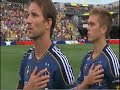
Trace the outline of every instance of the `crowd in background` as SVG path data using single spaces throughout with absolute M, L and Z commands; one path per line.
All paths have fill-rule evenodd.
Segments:
M 1 36 L 2 38 L 0 39 L 5 40 L 29 40 L 26 35 L 27 35 L 27 29 L 26 31 L 27 26 L 26 21 L 28 13 L 28 11 L 25 11 L 20 4 L 10 4 L 8 5 L 2 5 L 0 14 L 1 16 Z M 73 28 L 74 29 L 75 29 L 73 25 L 71 24 L 69 19 L 67 19 L 64 13 L 58 13 L 56 22 L 57 22 L 53 35 L 54 40 L 55 39 L 60 39 L 65 40 L 65 39 L 70 40 L 74 39 L 71 37 L 76 35 L 73 34 L 74 32 Z M 76 39 L 76 38 L 77 37 L 73 38 Z
M 26 20 L 28 15 L 28 11 L 27 11 L 24 9 L 22 4 L 14 3 L 10 3 L 12 4 L 5 4 L 0 6 L 0 12 L 1 24 L 0 22 L 1 26 L 0 28 L 1 28 L 0 36 L 1 34 L 1 40 L 8 40 L 6 41 L 11 40 L 29 40 L 29 38 L 27 38 L 27 29 L 26 31 L 27 27 Z M 56 26 L 53 33 L 52 39 L 61 40 L 76 40 L 79 36 L 80 38 L 80 33 L 79 33 L 77 28 L 73 20 L 72 20 L 67 16 L 63 13 L 65 12 L 60 12 L 60 9 L 57 16 L 56 25 Z M 65 9 L 69 11 L 69 10 L 73 11 L 74 14 L 74 10 L 76 12 L 84 12 L 88 11 L 93 7 L 82 8 L 76 7 L 75 9 L 71 8 L 73 9 Z M 117 11 L 119 9 L 118 6 L 115 7 L 111 6 L 113 7 L 108 7 L 108 10 L 111 11 Z M 83 22 L 86 20 L 79 20 Z M 117 21 L 116 19 L 115 21 Z
M 64 13 L 58 12 L 56 23 L 56 26 L 54 31 L 53 38 L 57 39 L 58 41 L 58 39 L 62 40 L 60 39 L 65 40 L 72 40 L 75 39 L 73 40 L 77 39 L 77 35 L 79 35 L 79 31 L 77 34 L 76 30 L 77 32 L 77 28 L 74 26 L 73 21 L 66 17 L 66 15 Z
M 1 32 L 2 40 L 16 40 L 23 39 L 23 41 L 26 37 L 26 32 L 27 34 L 26 30 L 27 24 L 25 23 L 26 21 L 27 16 L 28 12 L 26 11 L 24 11 L 24 10 L 20 4 L 11 4 L 7 5 L 2 5 L 1 8 L 1 14 L 0 12 L 1 18 Z
M 82 14 L 90 11 L 90 9 L 91 9 L 95 6 L 91 5 L 85 5 L 79 4 L 81 5 L 72 6 L 74 7 L 68 6 L 66 5 L 64 9 L 66 13 L 67 12 L 71 12 L 72 15 L 73 13 L 76 14 Z
M 111 3 L 110 5 L 106 7 L 105 5 L 104 8 L 106 8 L 110 11 L 119 12 L 119 5 L 113 6 Z

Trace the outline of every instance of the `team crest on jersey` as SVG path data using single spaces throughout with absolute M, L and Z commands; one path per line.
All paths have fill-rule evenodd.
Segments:
M 28 66 L 30 65 L 26 66 L 25 71 L 25 75 L 27 78 L 30 74 L 30 66 Z

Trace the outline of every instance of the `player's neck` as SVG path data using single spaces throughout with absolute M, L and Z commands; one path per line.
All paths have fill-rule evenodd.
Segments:
M 51 40 L 49 39 L 45 39 L 43 40 L 36 40 L 35 43 L 35 56 L 38 61 L 45 53 L 49 48 L 51 45 Z
M 94 54 L 95 53 L 100 53 L 102 51 L 106 44 L 106 41 L 104 40 L 100 42 L 95 42 L 93 45 Z

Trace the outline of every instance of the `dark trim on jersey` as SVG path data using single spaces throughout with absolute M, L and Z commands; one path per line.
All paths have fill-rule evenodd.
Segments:
M 59 66 L 63 80 L 65 83 L 65 84 L 70 85 L 74 84 L 75 80 L 74 78 L 73 71 L 69 63 L 67 57 L 66 59 L 66 55 L 65 57 L 64 55 L 57 46 L 51 45 L 50 49 L 49 47 L 49 52 L 53 57 L 53 59 L 54 57 Z
M 37 60 L 36 56 L 35 55 L 35 51 L 33 51 L 33 57 L 36 62 L 38 62 L 42 60 L 47 53 L 47 51 L 43 54 L 41 58 Z
M 119 73 L 120 66 L 119 61 L 115 53 L 109 45 L 106 45 L 103 50 L 105 56 L 107 57 L 111 71 L 111 73 L 113 76 L 114 77 L 119 77 L 120 74 Z M 114 70 L 111 69 L 112 67 L 113 69 Z

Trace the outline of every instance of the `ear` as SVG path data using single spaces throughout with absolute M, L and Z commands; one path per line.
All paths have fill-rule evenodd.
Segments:
M 52 24 L 52 20 L 53 19 L 49 18 L 48 19 L 46 22 L 46 28 L 49 29 L 50 29 Z
M 102 33 L 105 34 L 106 34 L 107 30 L 107 26 L 102 26 Z

